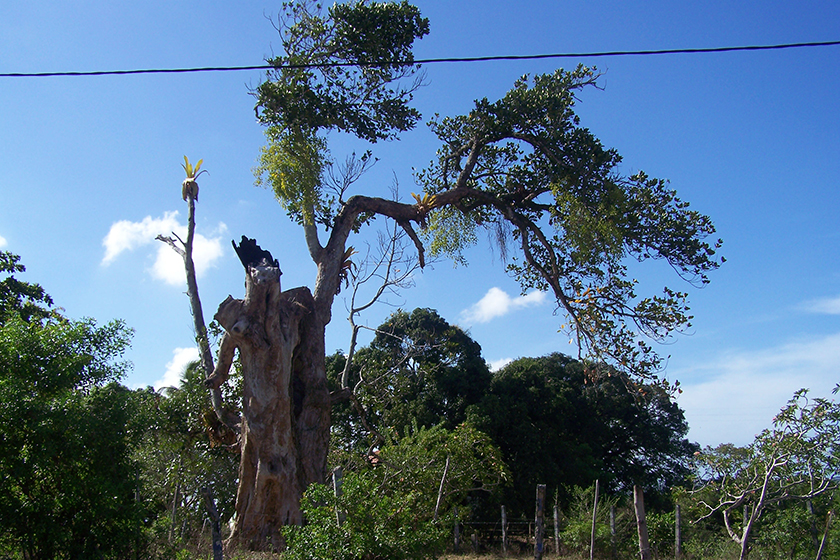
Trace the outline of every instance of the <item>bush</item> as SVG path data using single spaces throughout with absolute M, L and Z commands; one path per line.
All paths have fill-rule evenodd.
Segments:
M 336 497 L 331 487 L 318 484 L 310 486 L 303 497 L 302 507 L 307 523 L 302 527 L 284 527 L 288 549 L 283 558 L 294 560 L 332 559 L 337 560 L 422 560 L 436 558 L 444 549 L 450 523 L 446 520 L 434 521 L 431 512 L 415 507 L 421 497 L 411 493 L 386 490 L 371 470 L 360 474 L 350 473 L 344 478 L 341 497 Z M 344 519 L 338 523 L 339 513 Z

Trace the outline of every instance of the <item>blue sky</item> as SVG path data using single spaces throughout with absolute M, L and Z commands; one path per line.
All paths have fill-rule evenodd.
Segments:
M 666 374 L 684 385 L 679 399 L 691 426 L 690 437 L 702 444 L 748 443 L 800 386 L 825 397 L 840 379 L 840 271 L 838 267 L 840 184 L 840 46 L 776 51 L 427 65 L 427 85 L 415 95 L 423 116 L 464 114 L 476 98 L 503 96 L 518 76 L 586 63 L 603 70 L 602 89 L 584 91 L 577 109 L 583 123 L 624 157 L 623 170 L 667 178 L 684 199 L 713 218 L 724 241 L 725 264 L 703 290 L 690 289 L 695 328 L 660 350 L 670 357 Z M 204 160 L 198 216 L 200 288 L 207 317 L 228 294 L 243 295 L 243 274 L 229 240 L 254 236 L 281 261 L 284 286 L 313 285 L 315 275 L 300 233 L 265 189 L 254 188 L 252 170 L 264 138 L 248 91 L 262 81 L 261 71 L 221 73 L 47 78 L 0 78 L 0 248 L 22 255 L 29 281 L 41 282 L 71 317 L 123 318 L 136 332 L 130 356 L 135 369 L 125 382 L 132 386 L 166 383 L 182 367 L 192 345 L 191 321 L 178 259 L 153 236 L 184 228 L 186 209 L 180 197 L 182 155 Z M 431 34 L 416 45 L 418 58 L 707 47 L 840 40 L 840 5 L 834 2 L 547 2 L 464 1 L 417 1 L 431 23 Z M 254 0 L 235 2 L 33 1 L 0 5 L 0 72 L 80 71 L 260 64 L 281 46 L 269 19 L 280 4 Z M 498 255 L 483 241 L 467 254 L 468 268 L 440 261 L 416 277 L 416 286 L 390 303 L 404 308 L 431 307 L 469 330 L 491 363 L 557 351 L 573 353 L 549 298 L 519 299 L 518 283 L 505 275 Z M 399 141 L 373 147 L 380 161 L 360 183 L 360 191 L 385 195 L 395 176 L 405 197 L 416 190 L 410 169 L 427 166 L 438 146 L 424 125 Z M 648 263 L 637 271 L 644 286 L 687 288 L 666 265 Z M 327 350 L 347 347 L 350 332 L 340 297 L 328 331 Z M 375 327 L 394 307 L 380 306 L 359 320 Z M 356 146 L 338 137 L 331 148 L 337 160 Z M 350 241 L 362 248 L 371 236 Z

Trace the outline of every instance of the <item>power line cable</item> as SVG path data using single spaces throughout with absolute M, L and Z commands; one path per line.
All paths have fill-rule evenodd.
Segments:
M 257 70 L 363 66 L 372 67 L 383 66 L 446 63 L 464 63 L 498 61 L 514 61 L 562 58 L 580 58 L 603 57 L 659 55 L 720 53 L 742 51 L 756 51 L 833 46 L 840 45 L 840 41 L 825 41 L 819 42 L 788 43 L 784 44 L 678 49 L 615 51 L 572 53 L 561 53 L 530 55 L 513 55 L 470 57 L 451 57 L 420 59 L 409 62 L 396 61 L 367 63 L 349 62 L 332 62 L 326 63 L 273 65 L 269 64 L 242 66 L 120 70 L 98 71 L 73 71 L 22 73 L 0 73 L 0 78 L 66 77 L 75 76 L 92 76 L 149 74 L 216 72 Z

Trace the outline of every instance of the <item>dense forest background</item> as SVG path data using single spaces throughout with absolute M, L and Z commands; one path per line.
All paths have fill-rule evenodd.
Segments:
M 567 553 L 589 550 L 594 481 L 601 491 L 596 538 L 598 554 L 607 557 L 616 546 L 623 557 L 634 554 L 635 534 L 629 497 L 634 484 L 644 487 L 652 549 L 659 558 L 674 554 L 674 506 L 681 505 L 684 556 L 700 558 L 737 556 L 737 547 L 726 527 L 739 527 L 757 509 L 752 554 L 761 558 L 813 558 L 821 543 L 828 558 L 840 539 L 829 512 L 836 506 L 834 470 L 821 479 L 796 478 L 796 465 L 834 466 L 838 417 L 834 402 L 798 394 L 751 447 L 722 446 L 704 449 L 686 439 L 688 426 L 679 407 L 661 386 L 635 384 L 613 370 L 556 353 L 544 357 L 522 358 L 492 373 L 469 335 L 430 309 L 398 310 L 378 328 L 372 344 L 359 350 L 349 371 L 342 351 L 328 357 L 330 381 L 338 388 L 342 374 L 350 377 L 355 397 L 335 402 L 329 467 L 341 469 L 341 492 L 335 490 L 332 478 L 309 489 L 304 501 L 307 525 L 287 529 L 288 558 L 341 557 L 423 558 L 438 555 L 451 546 L 454 519 L 480 532 L 483 523 L 497 522 L 502 505 L 510 520 L 533 519 L 535 485 L 547 484 L 547 503 L 560 511 L 561 540 Z M 99 326 L 95 320 L 66 318 L 41 286 L 17 279 L 24 269 L 18 256 L 0 252 L 0 441 L 0 555 L 11 558 L 169 558 L 208 557 L 210 533 L 205 497 L 209 489 L 225 527 L 233 513 L 239 460 L 237 438 L 216 419 L 197 363 L 187 368 L 178 387 L 130 389 L 119 383 L 129 366 L 120 357 L 131 342 L 131 328 L 118 321 Z M 782 485 L 762 487 L 777 498 L 762 504 L 754 495 L 730 507 L 741 480 L 749 496 L 749 477 L 759 471 L 769 480 L 781 473 Z M 821 450 L 791 444 L 795 434 L 828 437 L 816 442 Z M 235 402 L 239 384 L 225 385 L 227 402 Z M 618 519 L 618 532 L 610 534 L 609 511 Z

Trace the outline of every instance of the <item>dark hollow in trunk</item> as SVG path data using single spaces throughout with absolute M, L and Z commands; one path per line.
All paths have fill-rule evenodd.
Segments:
M 229 297 L 220 305 L 215 318 L 225 330 L 220 346 L 218 365 L 206 382 L 211 388 L 220 386 L 227 378 L 236 350 L 239 354 L 242 376 L 241 456 L 234 528 L 227 545 L 259 550 L 270 548 L 282 551 L 284 543 L 280 530 L 283 525 L 301 524 L 300 497 L 310 483 L 325 481 L 330 419 L 330 401 L 325 372 L 324 326 L 318 320 L 311 291 L 304 287 L 281 292 L 277 265 L 263 261 L 260 265 L 247 267 L 245 300 Z

